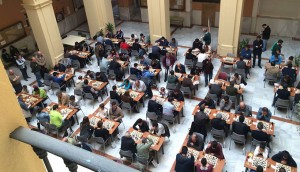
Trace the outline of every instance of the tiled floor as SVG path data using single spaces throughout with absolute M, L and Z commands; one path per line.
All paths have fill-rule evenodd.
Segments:
M 164 144 L 165 154 L 160 156 L 160 163 L 157 168 L 150 166 L 150 171 L 164 172 L 169 171 L 182 144 L 188 132 L 191 122 L 193 121 L 192 112 L 194 108 L 200 101 L 193 100 L 186 98 L 184 109 L 185 117 L 181 119 L 181 123 L 175 125 L 176 133 L 171 132 L 170 142 Z M 251 78 L 247 80 L 248 84 L 245 89 L 244 97 L 246 104 L 253 106 L 253 110 L 257 111 L 259 107 L 264 106 L 269 107 L 273 113 L 273 108 L 270 106 L 273 98 L 273 87 L 268 85 L 263 89 L 263 69 L 255 68 L 251 70 Z M 299 133 L 296 125 L 283 122 L 276 120 L 272 120 L 276 126 L 272 144 L 273 150 L 271 155 L 281 150 L 288 150 L 297 162 L 300 163 L 300 150 L 296 148 L 300 142 Z M 243 162 L 245 158 L 240 147 L 233 145 L 230 151 L 228 148 L 230 138 L 226 138 L 226 148 L 224 148 L 224 152 L 226 159 L 226 164 L 223 171 L 234 172 L 239 172 L 244 171 Z M 201 36 L 201 27 L 197 26 L 190 28 L 185 28 L 177 30 L 172 36 L 176 38 L 181 46 L 191 46 L 194 39 Z M 124 22 L 120 26 L 124 32 L 125 36 L 129 37 L 131 33 L 139 34 L 140 33 L 149 34 L 148 23 Z M 127 114 L 124 119 L 125 129 L 121 125 L 119 128 L 121 134 L 124 134 L 133 124 L 136 119 L 141 118 L 145 118 L 145 113 L 148 108 L 141 108 L 141 112 L 133 114 L 131 120 Z M 285 41 L 284 44 L 283 53 L 295 55 L 299 51 L 295 48 L 299 47 L 300 42 L 285 38 L 281 38 Z M 50 154 L 49 157 L 51 163 L 54 171 L 68 171 L 63 163 L 62 159 Z M 108 147 L 105 151 L 106 153 L 119 159 L 119 154 L 120 142 L 115 142 L 116 148 Z M 196 92 L 196 97 L 200 98 L 204 98 L 207 93 L 208 89 L 203 83 L 203 76 L 201 76 L 200 89 Z M 82 101 L 82 108 L 85 114 L 86 115 L 91 114 L 97 107 L 93 108 L 89 102 L 83 103 Z M 217 44 L 217 36 L 218 32 L 217 28 L 212 28 L 212 44 L 215 48 Z M 178 55 L 178 61 L 183 63 L 184 59 L 183 55 L 187 48 L 179 48 Z M 214 69 L 214 74 L 216 74 L 219 69 L 220 63 L 219 59 L 213 59 Z M 96 59 L 93 59 L 93 65 L 82 71 L 91 70 L 97 71 L 99 70 L 96 66 Z M 28 68 L 28 73 L 30 73 L 31 77 L 30 81 L 26 82 L 22 81 L 23 84 L 29 84 L 35 79 Z M 51 100 L 56 102 L 57 100 L 56 96 L 50 91 L 49 96 Z M 275 115 L 284 118 L 287 113 L 279 111 Z M 79 121 L 82 121 L 83 116 L 82 112 L 78 112 Z M 73 94 L 73 88 L 67 89 L 67 94 Z M 166 85 L 166 82 L 162 82 L 157 85 L 161 87 Z M 270 51 L 266 51 L 263 56 L 268 57 Z M 81 167 L 80 167 L 78 171 L 90 171 Z M 269 45 L 279 38 L 272 38 Z M 36 121 L 33 119 L 31 123 L 32 125 L 36 125 Z M 247 150 L 250 150 L 249 140 L 248 138 Z M 80 26 L 80 29 L 87 29 L 87 26 Z M 83 75 L 83 73 L 76 72 L 76 76 Z M 294 117 L 293 120 L 300 121 L 298 117 Z M 110 81 L 110 86 L 114 85 L 114 81 Z M 78 125 L 73 126 L 73 130 L 77 129 Z M 72 32 L 69 34 L 77 34 L 76 32 Z M 244 35 L 241 37 L 250 37 Z M 105 106 L 109 107 L 109 104 Z

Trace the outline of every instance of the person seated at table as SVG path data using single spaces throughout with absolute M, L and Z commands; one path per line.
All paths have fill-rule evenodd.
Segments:
M 94 127 L 90 124 L 89 118 L 86 116 L 84 116 L 82 122 L 80 124 L 80 136 L 88 140 L 90 139 L 94 131 Z
M 168 41 L 165 37 L 162 37 L 160 38 L 154 42 L 159 43 L 159 46 L 169 46 L 169 42 Z
M 110 59 L 115 58 L 113 57 L 118 58 L 119 58 L 119 54 L 118 53 L 115 49 L 111 49 L 111 50 L 107 58 Z
M 105 141 L 110 137 L 109 131 L 105 128 L 103 127 L 103 123 L 100 119 L 94 129 L 94 135 L 95 137 L 99 137 L 103 138 L 104 142 Z
M 154 112 L 157 114 L 155 115 L 162 116 L 163 109 L 162 105 L 158 103 L 154 100 L 150 99 L 148 102 L 148 107 L 147 111 L 150 112 Z
M 108 118 L 108 110 L 105 106 L 104 103 L 101 103 L 99 106 L 98 111 L 99 112 L 95 115 L 100 117 L 103 118 Z
M 52 81 L 58 83 L 60 85 L 62 85 L 65 81 L 66 74 L 63 74 L 63 75 L 59 77 L 59 73 L 55 72 L 53 72 L 53 74 Z
M 197 150 L 198 151 L 202 151 L 204 148 L 204 141 L 202 137 L 198 137 L 198 135 L 196 135 L 195 133 L 191 135 L 190 134 L 187 144 L 188 147 L 191 147 Z
M 200 162 L 201 162 L 201 164 L 197 164 L 196 167 L 196 172 L 213 172 L 213 165 L 208 163 L 207 164 L 207 160 L 206 158 L 202 158 Z
M 284 76 L 288 75 L 294 83 L 296 81 L 297 73 L 296 75 L 296 71 L 297 70 L 293 69 L 292 63 L 288 63 L 286 68 L 285 66 L 282 70 L 282 76 Z
M 249 45 L 246 45 L 242 50 L 240 53 L 240 56 L 244 58 L 244 59 L 251 60 L 252 51 L 251 50 L 249 47 Z
M 132 88 L 132 90 L 140 92 L 145 92 L 147 88 L 146 87 L 145 83 L 141 80 L 137 80 L 133 83 Z
M 139 42 L 146 43 L 146 38 L 144 34 L 142 33 L 140 33 Z
M 203 104 L 203 106 L 211 109 L 215 109 L 215 104 L 214 100 L 213 100 L 208 96 L 207 95 L 204 99 L 204 100 L 201 101 L 198 105 L 200 108 Z
M 230 112 L 230 110 L 232 106 L 232 102 L 227 95 L 225 96 L 224 97 L 220 102 L 220 110 Z
M 175 112 L 175 108 L 173 104 L 172 103 L 174 99 L 173 97 L 168 97 L 168 101 L 164 102 L 162 106 L 163 106 L 163 115 L 170 116 L 175 116 L 179 114 Z
M 127 131 L 123 137 L 121 139 L 121 150 L 126 151 L 131 151 L 131 154 L 132 152 L 134 157 L 136 152 L 137 152 L 136 145 L 136 144 L 134 140 L 131 136 L 129 131 Z
M 131 85 L 130 81 L 127 79 L 125 79 L 123 83 L 119 85 L 119 87 L 124 89 L 127 90 L 131 89 L 132 88 Z
M 84 79 L 83 81 L 82 76 L 78 76 L 77 80 L 75 82 L 75 89 L 82 89 L 83 87 L 83 83 Z
M 275 66 L 275 62 L 270 62 L 272 63 L 266 63 L 265 67 L 266 69 L 266 76 L 270 76 L 271 77 L 276 78 L 280 76 L 280 70 L 279 68 Z
M 22 88 L 22 89 L 21 93 L 25 93 L 28 94 L 29 92 L 27 85 L 23 85 Z
M 180 153 L 179 152 L 176 156 L 175 171 L 178 172 L 190 172 L 194 171 L 194 167 L 195 157 L 194 158 L 193 154 L 189 157 L 187 157 L 188 152 L 188 148 L 185 146 L 183 146 Z
M 201 52 L 203 49 L 203 45 L 202 41 L 200 41 L 197 37 L 193 43 L 192 47 L 193 51 L 195 49 L 199 49 Z
M 179 62 L 178 62 L 175 67 L 174 70 L 176 73 L 180 73 L 185 74 L 186 73 L 185 66 Z
M 96 72 L 96 79 L 94 80 L 104 82 L 109 82 L 107 76 L 104 72 Z
M 259 166 L 256 166 L 256 170 L 251 169 L 250 172 L 263 172 L 264 170 L 264 169 L 261 165 L 257 165 Z
M 216 141 L 211 141 L 208 145 L 205 151 L 206 154 L 209 154 L 214 156 L 217 157 L 217 158 L 223 160 L 221 159 L 225 159 L 222 149 L 222 148 L 221 144 Z
M 261 143 L 258 145 L 256 147 L 253 154 L 255 156 L 263 157 L 261 158 L 267 159 L 269 155 L 269 150 L 266 146 L 266 144 L 262 142 L 263 143 Z
M 1 52 L 2 58 L 4 61 L 4 62 L 9 63 L 15 64 L 16 62 L 14 57 L 8 54 L 6 49 L 2 49 L 2 54 Z
M 210 123 L 211 123 L 212 128 L 219 130 L 224 130 L 225 134 L 227 135 L 229 129 L 227 123 L 226 125 L 226 121 L 222 119 L 222 115 L 218 113 L 216 116 L 216 118 L 213 118 Z
M 236 84 L 240 85 L 242 83 L 245 85 L 247 85 L 246 81 L 244 79 L 240 74 L 236 73 L 235 74 L 231 76 L 230 81 L 231 81 L 235 82 L 233 83 Z
M 52 111 L 51 109 L 49 114 L 50 118 L 50 124 L 54 125 L 55 127 L 56 125 L 56 128 L 60 129 L 61 125 L 62 127 L 63 121 L 63 117 L 61 113 L 56 109 L 58 109 L 58 105 L 56 103 L 54 106 L 53 104 Z
M 65 92 L 58 91 L 56 94 L 56 95 L 58 99 L 58 103 L 62 105 L 67 106 L 69 102 L 69 95 Z
M 65 71 L 63 72 L 70 74 L 75 74 L 75 70 L 74 69 L 71 65 L 67 65 L 67 67 Z
M 166 56 L 166 55 L 168 52 L 167 47 L 165 46 L 163 46 L 160 52 L 161 57 L 162 56 Z
M 94 99 L 98 99 L 98 91 L 95 90 L 92 86 L 88 85 L 89 83 L 90 82 L 86 79 L 84 80 L 83 91 L 85 93 L 91 93 L 93 95 Z
M 295 60 L 294 56 L 290 56 L 286 62 L 286 64 L 287 66 L 290 62 L 291 63 L 293 67 L 298 66 L 295 64 Z
M 275 62 L 276 65 L 280 65 L 282 62 L 282 57 L 279 55 L 272 55 L 269 61 L 271 62 Z
M 259 110 L 256 116 L 257 119 L 260 120 L 268 122 L 270 122 L 271 117 L 272 115 L 271 111 L 266 107 L 263 107 L 259 108 Z
M 74 50 L 78 51 L 82 51 L 83 49 L 83 47 L 80 43 L 76 42 L 75 43 Z
M 120 46 L 121 49 L 126 50 L 128 50 L 126 51 L 130 54 L 131 49 L 130 45 L 126 43 L 125 39 L 122 39 Z
M 173 69 L 172 71 L 171 69 L 170 74 L 167 79 L 167 82 L 170 84 L 177 84 L 179 82 L 177 76 L 175 74 Z
M 190 74 L 187 75 L 187 76 L 183 78 L 181 86 L 184 87 L 189 87 L 192 92 L 195 88 L 195 87 L 192 80 L 193 76 Z
M 144 55 L 145 54 L 146 54 L 145 50 L 144 50 L 138 41 L 138 39 L 135 39 L 133 44 L 132 45 L 131 49 L 134 50 L 136 50 L 138 52 L 139 56 L 140 57 Z
M 136 75 L 137 78 L 140 78 L 142 75 L 142 71 L 138 69 L 138 63 L 134 63 L 134 66 L 130 68 L 130 74 L 132 75 Z
M 218 99 L 218 102 L 221 98 L 223 90 L 222 92 L 222 83 L 212 83 L 214 84 L 209 84 L 209 92 L 210 94 L 214 94 L 217 95 Z
M 269 147 L 269 143 L 271 140 L 271 135 L 270 135 L 263 131 L 263 124 L 262 122 L 258 122 L 257 125 L 257 130 L 252 130 L 251 133 L 252 138 L 258 141 L 262 142 L 266 142 L 268 147 Z
M 294 81 L 292 81 L 292 80 L 287 74 L 286 76 L 282 76 L 282 78 L 280 82 L 280 85 L 287 85 L 289 87 L 294 87 Z
M 200 67 L 195 65 L 191 68 L 190 74 L 193 75 L 201 76 L 200 75 L 201 71 L 202 71 Z
M 105 46 L 110 45 L 112 48 L 114 46 L 112 40 L 110 39 L 105 39 L 104 44 Z M 110 36 L 112 37 L 106 35 L 106 38 L 111 38 L 114 36 Z
M 288 89 L 287 85 L 283 85 L 282 88 L 283 89 L 277 89 L 276 94 L 276 96 L 274 97 L 272 106 L 275 106 L 275 104 L 278 98 L 284 100 L 289 100 L 290 96 L 290 91 L 288 91 Z
M 140 57 L 140 64 L 144 66 L 150 66 L 152 61 L 151 62 L 151 58 L 150 60 L 145 54 L 144 56 Z
M 245 71 L 245 77 L 248 78 L 247 75 L 249 74 L 250 76 L 249 68 L 248 68 L 246 63 L 243 58 L 244 57 L 240 57 L 240 58 L 236 63 L 237 70 L 238 69 L 240 69 Z
M 206 121 L 204 120 L 203 119 L 201 123 L 197 123 L 193 121 L 191 124 L 189 131 L 189 133 L 187 134 L 192 135 L 194 132 L 202 134 L 204 136 L 204 140 L 205 140 L 207 136 Z
M 147 162 L 152 162 L 155 167 L 157 166 L 157 162 L 153 159 L 154 154 L 151 152 L 149 151 L 151 151 L 150 147 L 152 146 L 153 142 L 153 140 L 149 138 L 142 138 L 142 142 L 137 144 L 137 151 L 136 155 L 141 158 L 147 159 L 149 161 Z
M 95 77 L 95 73 L 92 71 L 91 70 L 87 70 L 86 75 L 83 77 L 86 78 L 93 79 L 94 81 Z
M 26 122 L 27 122 L 29 123 L 31 119 L 32 115 L 34 111 L 34 109 L 28 106 L 30 105 L 28 104 L 27 103 L 23 101 L 22 96 L 19 96 L 18 98 L 18 102 L 22 110 L 22 114 L 24 115 Z
M 98 36 L 96 38 L 97 43 L 99 43 L 103 44 L 104 42 L 104 37 L 102 36 L 104 36 L 102 32 L 100 32 Z
M 165 87 L 161 87 L 159 90 L 159 95 L 162 97 L 166 97 L 168 94 L 168 92 L 167 92 Z
M 182 92 L 177 88 L 173 89 L 175 90 L 169 92 L 168 97 L 170 97 L 174 98 L 174 101 L 184 101 L 184 96 Z
M 121 95 L 121 98 L 122 102 L 127 103 L 129 103 L 131 105 L 132 109 L 134 112 L 138 112 L 137 102 L 133 100 L 133 99 L 130 95 L 130 93 L 127 89 L 123 95 Z
M 47 93 L 45 90 L 45 89 L 37 87 L 38 86 L 35 86 L 32 93 L 33 95 L 37 95 L 41 98 L 43 99 L 44 102 L 47 98 L 48 98 Z
M 110 92 L 110 98 L 113 99 L 117 100 L 120 105 L 121 101 L 121 98 L 119 94 L 117 92 L 117 87 L 115 84 L 113 87 L 112 85 L 112 90 Z
M 204 112 L 205 108 L 204 106 L 200 106 L 199 108 L 199 112 L 196 112 L 194 116 L 194 122 L 200 125 L 205 124 L 208 118 L 208 114 L 207 114 Z
M 185 53 L 185 58 L 189 60 L 193 60 L 195 63 L 197 61 L 197 57 L 192 53 L 192 48 L 188 49 L 188 50 L 186 54 Z
M 288 151 L 284 150 L 285 151 L 282 151 L 274 155 L 273 155 L 271 159 L 274 161 L 282 164 L 285 165 L 292 167 L 297 167 L 297 164 Z
M 36 118 L 38 119 L 37 124 L 37 125 L 40 130 L 40 126 L 41 122 L 49 123 L 50 121 L 50 117 L 48 112 L 41 111 L 44 110 L 40 107 L 39 106 L 36 110 Z
M 154 73 L 150 72 L 149 70 L 149 66 L 146 66 L 143 71 L 142 73 L 142 77 L 149 78 L 147 79 L 152 79 L 154 77 Z
M 113 70 L 116 76 L 116 80 L 122 80 L 124 73 L 122 69 L 122 66 L 117 62 L 115 56 L 112 61 L 111 61 L 109 66 L 109 70 Z
M 159 43 L 155 43 L 152 47 L 152 54 L 155 56 L 157 57 L 155 58 L 159 58 L 161 54 L 161 49 L 158 44 Z
M 120 29 L 122 28 L 119 28 L 116 33 L 115 36 L 115 38 L 120 39 L 124 39 L 124 34 L 122 30 Z
M 246 124 L 244 123 L 245 119 L 246 118 L 242 115 L 241 114 L 238 118 L 238 121 L 234 121 L 232 125 L 232 132 L 233 132 L 240 135 L 244 135 L 245 137 L 245 139 L 247 139 L 247 135 L 250 130 L 250 127 Z
M 133 128 L 136 130 L 140 131 L 144 133 L 144 132 L 148 132 L 149 131 L 149 127 L 147 121 L 145 121 L 140 118 L 133 124 Z
M 236 105 L 235 112 L 235 114 L 239 114 L 244 116 L 247 117 L 251 117 L 252 115 L 252 113 L 249 106 L 245 105 L 245 104 L 242 100 L 237 107 Z
M 112 121 L 113 120 L 119 122 L 121 122 L 123 117 L 124 117 L 124 115 L 121 108 L 115 103 L 117 102 L 112 102 L 111 104 L 111 108 L 109 110 L 109 115 Z
M 161 66 L 160 62 L 156 59 L 152 59 L 151 64 L 152 69 L 162 69 Z
M 133 34 L 132 33 L 129 40 L 133 42 L 135 39 L 138 39 L 137 35 Z
M 74 94 L 73 96 L 72 94 L 69 98 L 68 107 L 73 108 L 80 109 L 80 104 L 77 102 L 76 102 Z
M 173 48 L 177 48 L 178 47 L 178 43 L 175 38 L 172 38 L 171 41 L 168 46 Z

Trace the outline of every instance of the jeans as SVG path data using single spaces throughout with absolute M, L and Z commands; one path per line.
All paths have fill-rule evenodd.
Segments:
M 20 69 L 20 70 L 22 74 L 24 80 L 27 80 L 28 76 L 27 71 L 27 67 L 26 67 L 22 69 Z
M 166 66 L 165 76 L 165 80 L 164 81 L 166 82 L 168 77 L 169 67 L 170 66 Z
M 39 72 L 35 72 L 34 74 L 36 77 L 37 82 L 39 87 L 42 87 L 43 85 L 43 83 L 41 81 L 41 73 Z
M 205 81 L 205 86 L 207 86 L 209 81 L 213 78 L 212 77 L 213 73 L 204 73 Z
M 269 40 L 263 39 L 263 46 L 262 50 L 265 51 L 266 51 L 267 45 L 267 41 Z
M 253 53 L 253 68 L 255 66 L 256 60 L 256 55 L 258 58 L 258 66 L 261 66 L 261 53 Z
M 100 68 L 100 65 L 102 61 L 102 58 L 104 57 L 97 57 L 96 56 L 98 65 Z

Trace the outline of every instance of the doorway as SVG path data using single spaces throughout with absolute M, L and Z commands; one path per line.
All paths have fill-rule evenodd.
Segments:
M 201 20 L 202 21 L 201 24 L 203 26 L 208 26 L 208 22 L 209 23 L 210 23 L 209 25 L 211 26 L 215 26 L 215 16 L 217 11 L 217 7 L 221 4 L 213 3 L 203 3 L 202 17 Z

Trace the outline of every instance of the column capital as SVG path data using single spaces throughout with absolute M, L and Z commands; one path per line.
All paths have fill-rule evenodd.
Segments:
M 40 9 L 44 7 L 52 4 L 52 0 L 23 0 L 23 4 L 22 4 L 25 9 L 29 9 L 33 10 Z

